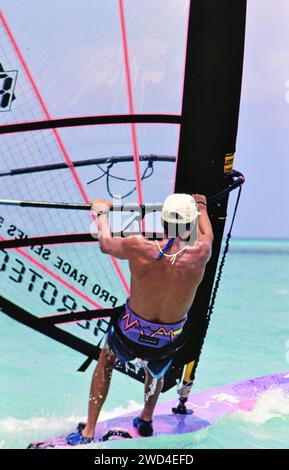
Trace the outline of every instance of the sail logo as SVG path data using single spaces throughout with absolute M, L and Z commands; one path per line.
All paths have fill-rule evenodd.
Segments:
M 17 76 L 18 72 L 15 70 L 5 71 L 3 67 L 0 62 L 0 112 L 9 111 L 11 110 L 12 103 L 16 98 L 14 93 L 16 84 Z

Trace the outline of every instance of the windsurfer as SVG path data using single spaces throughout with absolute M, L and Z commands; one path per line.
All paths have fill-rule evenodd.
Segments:
M 131 292 L 123 311 L 117 318 L 112 318 L 108 332 L 105 346 L 102 350 L 92 378 L 89 401 L 88 418 L 85 427 L 67 436 L 67 442 L 72 445 L 92 442 L 98 417 L 107 396 L 113 368 L 117 360 L 129 361 L 135 358 L 141 358 L 146 362 L 145 400 L 144 407 L 138 417 L 134 418 L 133 423 L 141 436 L 149 436 L 153 434 L 152 418 L 155 407 L 164 382 L 164 375 L 170 366 L 174 355 L 181 346 L 186 325 L 187 313 L 194 300 L 197 289 L 203 278 L 207 262 L 210 260 L 213 238 L 213 233 L 206 207 L 206 199 L 204 195 L 171 194 L 164 202 L 162 209 L 162 222 L 164 230 L 163 240 L 158 242 L 139 236 L 120 238 L 113 237 L 110 230 L 108 214 L 113 204 L 103 199 L 93 200 L 92 207 L 98 218 L 99 245 L 102 252 L 117 258 L 128 260 L 131 274 Z

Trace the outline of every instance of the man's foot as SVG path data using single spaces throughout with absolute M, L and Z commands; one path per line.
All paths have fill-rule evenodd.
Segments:
M 133 425 L 138 431 L 138 432 L 140 435 L 145 437 L 152 436 L 153 434 L 152 420 L 148 421 L 146 421 L 138 417 L 135 417 L 133 420 Z
M 92 437 L 86 437 L 82 436 L 82 432 L 85 427 L 85 424 L 83 423 L 79 423 L 76 429 L 76 431 L 70 434 L 66 437 L 66 443 L 72 446 L 84 444 L 88 444 L 92 442 L 93 442 L 94 438 Z

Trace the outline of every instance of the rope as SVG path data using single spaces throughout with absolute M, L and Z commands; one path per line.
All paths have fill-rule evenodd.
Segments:
M 212 293 L 211 298 L 206 317 L 205 331 L 203 336 L 203 340 L 201 345 L 200 352 L 197 362 L 194 368 L 194 375 L 192 378 L 192 384 L 194 379 L 195 373 L 197 367 L 204 343 L 206 335 L 210 321 L 214 308 L 218 290 L 219 288 L 224 266 L 227 254 L 229 250 L 231 235 L 232 237 L 232 231 L 237 211 L 240 199 L 242 188 L 240 185 L 237 198 L 229 231 L 226 238 L 225 245 L 221 260 L 219 266 L 214 286 Z
M 229 251 L 229 245 L 231 237 L 233 227 L 238 207 L 242 189 L 242 185 L 241 187 L 240 185 L 237 198 L 231 223 L 229 231 L 227 235 L 224 249 L 220 263 L 215 283 L 213 290 L 211 299 L 210 304 L 208 309 L 208 313 L 207 317 L 209 322 L 212 313 L 214 308 L 216 298 L 220 283 L 223 269 L 228 251 Z
M 89 181 L 87 184 L 93 183 L 105 177 L 106 177 L 106 188 L 108 193 L 111 198 L 115 197 L 114 196 L 111 189 L 111 181 L 112 179 L 120 181 L 131 182 L 136 182 L 136 179 L 125 178 L 110 174 L 110 171 L 114 164 L 114 162 L 110 162 L 107 166 L 106 170 L 102 168 L 99 164 L 95 165 L 103 172 L 100 176 Z M 147 165 L 141 177 L 141 182 L 150 177 L 154 174 L 153 160 L 148 160 Z M 123 199 L 128 197 L 136 191 L 137 187 L 136 186 L 131 190 L 122 196 Z
M 119 162 L 111 161 L 105 164 L 107 165 L 106 169 L 102 168 L 100 164 L 96 163 L 97 168 L 103 173 L 101 175 L 87 182 L 87 184 L 91 184 L 98 181 L 106 176 L 106 189 L 110 197 L 113 198 L 114 196 L 111 189 L 111 180 L 123 181 L 128 182 L 136 182 L 136 178 L 128 178 L 112 175 L 110 171 L 114 164 L 120 163 Z M 207 196 L 207 203 L 212 204 L 221 201 L 225 197 L 232 191 L 237 188 L 245 182 L 245 178 L 243 174 L 233 169 L 232 174 L 233 178 L 236 178 L 227 188 L 216 194 Z M 153 162 L 158 160 L 153 156 L 147 160 L 147 165 L 143 172 L 141 177 L 141 181 L 151 177 L 154 172 Z M 132 195 L 138 189 L 135 185 L 132 189 L 122 196 L 122 198 L 126 198 Z
M 164 256 L 170 258 L 170 261 L 173 266 L 175 262 L 178 255 L 179 255 L 188 248 L 185 246 L 177 252 L 173 254 L 167 254 L 166 255 L 165 250 L 162 250 L 158 241 L 159 240 L 155 240 L 157 245 L 160 252 L 158 259 L 160 259 L 161 256 Z

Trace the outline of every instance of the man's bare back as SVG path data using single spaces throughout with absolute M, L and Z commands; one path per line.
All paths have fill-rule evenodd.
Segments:
M 172 323 L 182 320 L 192 304 L 198 287 L 204 275 L 206 264 L 210 258 L 213 238 L 212 229 L 206 208 L 205 196 L 196 194 L 195 199 L 199 202 L 200 210 L 197 241 L 191 246 L 182 241 L 177 236 L 166 254 L 174 254 L 186 245 L 186 249 L 176 258 L 176 262 L 172 265 L 166 256 L 158 260 L 159 249 L 156 242 L 142 237 L 132 237 L 124 239 L 112 237 L 108 222 L 108 218 L 106 214 L 99 216 L 99 242 L 100 248 L 103 252 L 121 259 L 128 259 L 131 273 L 131 293 L 129 301 L 130 308 L 138 315 L 149 321 L 157 322 Z M 98 211 L 109 210 L 112 204 L 107 201 L 99 199 L 93 202 L 94 210 Z M 168 243 L 168 238 L 164 237 L 160 244 L 161 249 Z
M 202 242 L 196 242 L 195 246 L 189 246 L 177 257 L 176 262 L 172 265 L 167 257 L 163 257 L 158 261 L 159 249 L 155 242 L 142 237 L 140 238 L 135 237 L 131 242 L 131 254 L 129 257 L 129 263 L 131 274 L 131 291 L 129 303 L 131 309 L 146 320 L 161 323 L 173 323 L 183 319 L 193 302 L 198 286 L 202 280 L 204 273 L 207 260 L 202 247 Z M 166 254 L 172 254 L 177 252 L 183 247 L 179 239 L 175 239 L 173 244 Z M 164 248 L 168 240 L 164 239 L 160 244 L 160 248 Z

